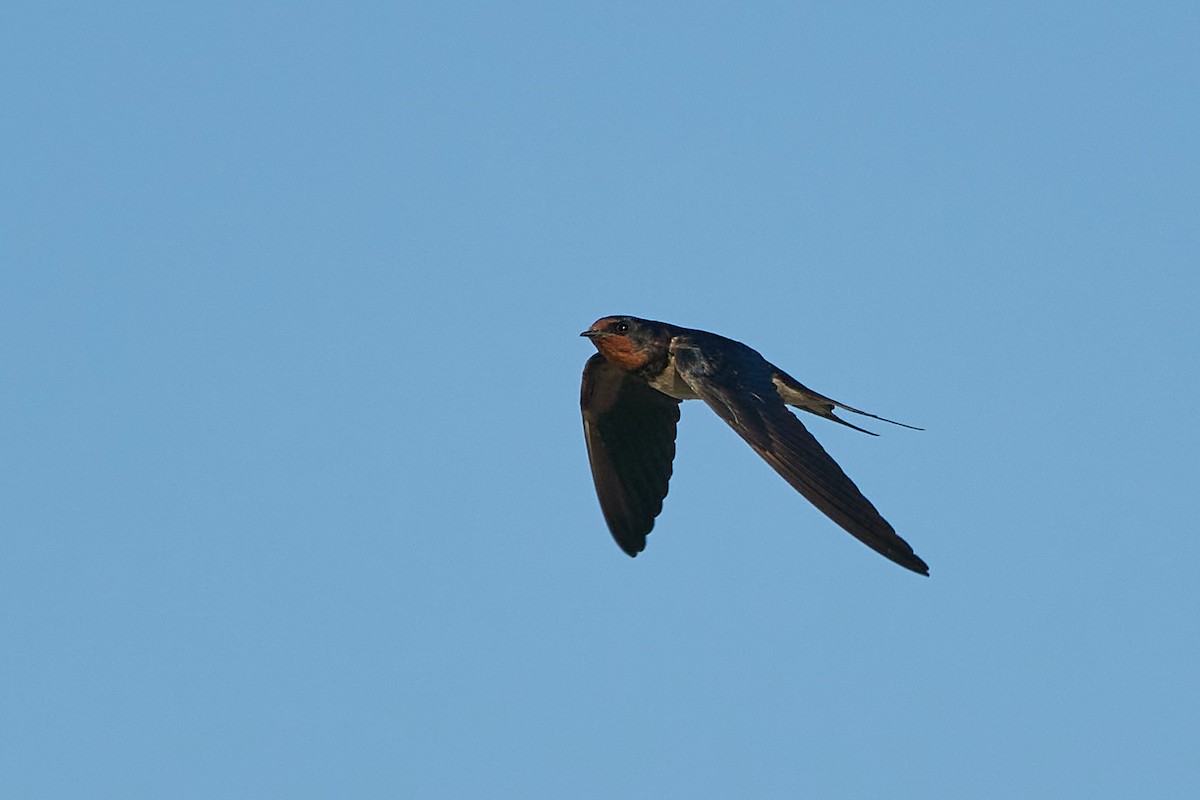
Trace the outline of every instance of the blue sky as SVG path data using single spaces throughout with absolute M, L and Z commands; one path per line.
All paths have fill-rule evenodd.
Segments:
M 1200 12 L 1194 4 L 603 4 L 453 3 L 16 4 L 0 32 L 3 233 L 0 237 L 0 636 L 0 795 L 25 798 L 492 797 L 1193 797 L 1200 793 L 1198 438 L 1196 421 L 1200 232 Z M 608 537 L 589 478 L 578 412 L 579 371 L 593 348 L 576 334 L 614 312 L 666 320 L 742 339 L 819 392 L 928 430 L 880 427 L 874 439 L 811 417 L 804 421 L 925 560 L 933 575 L 922 579 L 874 555 L 813 510 L 701 404 L 684 404 L 672 488 L 646 553 L 630 561 Z

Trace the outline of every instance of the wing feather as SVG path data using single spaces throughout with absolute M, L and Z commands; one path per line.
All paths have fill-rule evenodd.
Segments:
M 645 549 L 646 538 L 661 510 L 671 476 L 680 401 L 655 390 L 642 380 L 631 376 L 610 364 L 598 353 L 590 358 L 584 368 L 581 391 L 581 405 L 585 437 L 592 474 L 603 515 L 615 541 L 631 557 Z
M 676 369 L 687 384 L 773 468 L 791 485 L 829 518 L 865 544 L 891 560 L 917 573 L 928 575 L 928 566 L 896 532 L 820 444 L 794 415 L 788 411 L 772 381 L 773 367 L 750 349 L 729 353 L 726 347 L 713 356 L 685 337 L 678 337 L 672 348 Z

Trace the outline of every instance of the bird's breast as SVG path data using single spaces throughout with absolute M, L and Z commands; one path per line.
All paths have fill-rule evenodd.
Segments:
M 669 396 L 680 400 L 699 399 L 699 395 L 683 379 L 675 368 L 673 355 L 668 360 L 667 367 L 656 376 L 647 381 L 651 387 Z

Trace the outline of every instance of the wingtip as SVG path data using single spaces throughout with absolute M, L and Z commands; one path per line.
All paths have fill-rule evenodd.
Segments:
M 640 541 L 632 541 L 618 537 L 614 534 L 614 539 L 621 551 L 631 558 L 636 558 L 638 554 L 644 551 L 646 545 L 645 538 L 641 537 Z

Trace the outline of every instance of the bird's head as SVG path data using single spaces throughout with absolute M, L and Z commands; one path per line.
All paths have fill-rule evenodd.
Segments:
M 643 366 L 666 349 L 671 337 L 664 324 L 629 316 L 610 316 L 599 319 L 580 335 L 589 338 L 600 353 L 612 364 L 626 371 L 635 370 Z

